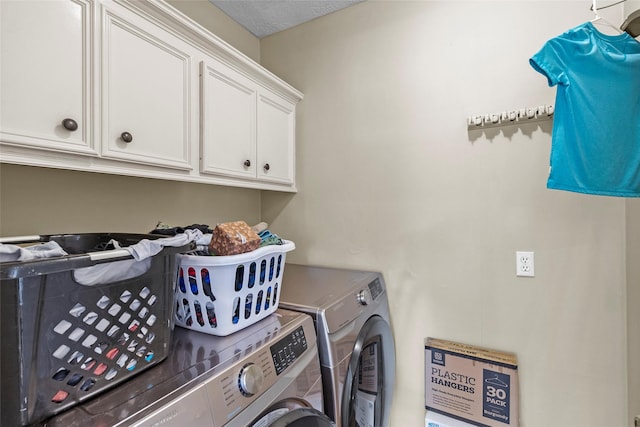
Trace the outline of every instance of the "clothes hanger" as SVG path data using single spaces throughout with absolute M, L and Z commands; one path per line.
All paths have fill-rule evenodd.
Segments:
M 622 3 L 626 2 L 626 0 L 620 0 L 615 2 L 599 8 L 600 10 L 608 8 Z M 594 11 L 594 7 L 593 4 L 590 8 L 590 10 Z
M 591 20 L 591 23 L 595 25 L 605 25 L 615 30 L 617 34 L 623 34 L 623 31 L 619 28 L 607 20 L 601 17 L 598 13 L 597 2 L 596 0 L 592 0 L 592 6 L 591 8 L 595 15 L 594 19 Z M 612 6 L 615 4 L 621 3 L 626 0 L 619 1 L 621 2 L 612 4 L 606 7 Z

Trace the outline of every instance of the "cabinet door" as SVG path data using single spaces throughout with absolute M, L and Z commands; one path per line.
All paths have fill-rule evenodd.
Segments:
M 103 157 L 180 169 L 190 169 L 189 147 L 190 129 L 190 96 L 191 63 L 187 48 L 178 38 L 132 13 L 111 6 L 103 11 L 103 58 L 102 77 L 103 85 L 102 124 L 103 128 L 102 153 Z
M 258 105 L 258 127 L 257 136 L 258 158 L 258 169 L 257 176 L 259 180 L 291 184 L 294 182 L 295 141 L 295 105 L 283 98 L 273 93 L 264 91 L 260 93 Z
M 201 121 L 202 143 L 201 171 L 221 175 L 256 179 L 256 89 L 253 83 L 235 70 L 216 60 L 212 59 L 201 63 Z
M 93 2 L 89 0 L 64 0 L 60 1 L 0 1 L 0 30 L 1 56 L 0 87 L 1 94 L 0 139 L 5 143 L 24 145 L 53 150 L 95 154 L 91 129 L 92 95 L 91 91 L 92 49 L 91 42 Z

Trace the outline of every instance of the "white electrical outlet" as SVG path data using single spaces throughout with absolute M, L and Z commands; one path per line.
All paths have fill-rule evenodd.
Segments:
M 534 252 L 520 251 L 516 251 L 516 276 L 535 277 L 534 266 Z

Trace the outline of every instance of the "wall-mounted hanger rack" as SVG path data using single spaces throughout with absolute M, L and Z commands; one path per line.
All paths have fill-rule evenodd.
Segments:
M 542 105 L 544 106 L 522 108 L 517 110 L 504 111 L 500 113 L 492 113 L 480 115 L 470 116 L 467 119 L 468 130 L 480 130 L 502 126 L 517 125 L 544 121 L 553 119 L 554 110 L 554 106 L 550 105 Z

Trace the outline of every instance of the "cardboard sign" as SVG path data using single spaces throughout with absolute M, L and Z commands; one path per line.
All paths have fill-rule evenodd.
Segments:
M 425 342 L 425 406 L 427 410 L 432 411 L 479 426 L 492 427 L 518 426 L 518 390 L 517 359 L 514 354 L 432 338 L 427 338 Z

